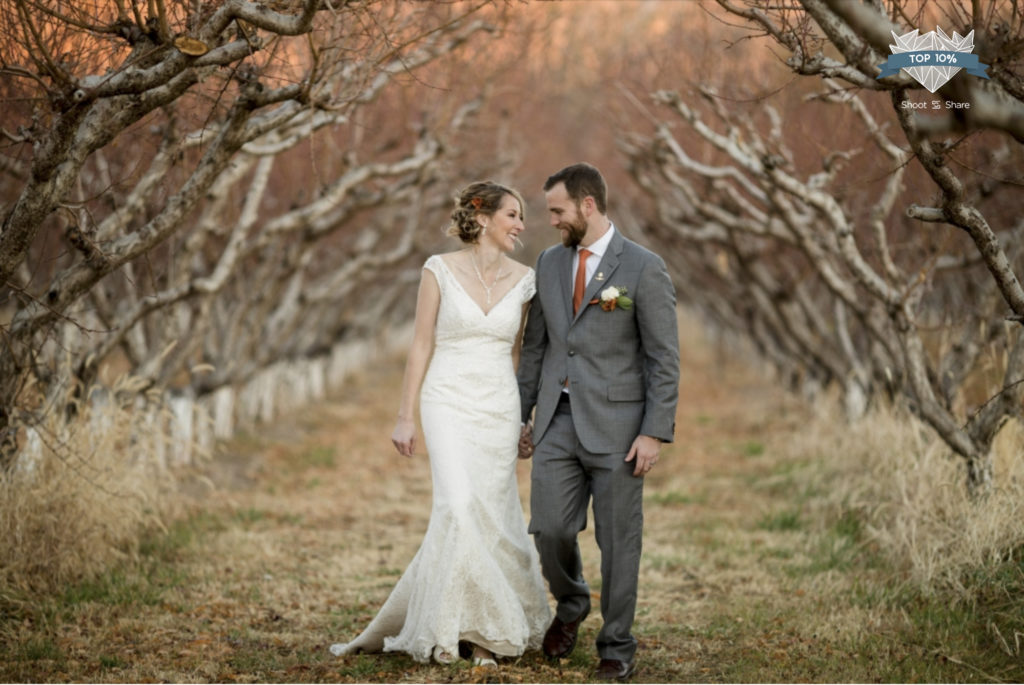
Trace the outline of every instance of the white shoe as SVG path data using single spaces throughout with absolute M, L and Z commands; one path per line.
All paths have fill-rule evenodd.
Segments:
M 330 646 L 329 650 L 334 656 L 338 656 L 342 655 L 347 645 L 344 643 L 335 643 Z
M 492 667 L 496 668 L 497 664 L 492 653 L 485 649 L 475 645 L 473 649 L 473 654 L 471 662 L 473 667 Z

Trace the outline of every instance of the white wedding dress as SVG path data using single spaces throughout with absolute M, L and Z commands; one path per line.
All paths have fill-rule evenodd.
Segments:
M 517 488 L 516 469 L 521 410 L 511 351 L 520 327 L 522 306 L 535 293 L 535 274 L 531 269 L 486 314 L 464 289 L 441 257 L 434 255 L 423 266 L 435 275 L 441 292 L 433 356 L 423 382 L 420 399 L 420 411 L 433 482 L 433 504 L 424 541 L 376 617 L 352 643 L 331 645 L 331 652 L 338 655 L 360 652 L 405 652 L 421 663 L 429 660 L 436 648 L 457 656 L 459 641 L 473 642 L 500 656 L 518 656 L 528 649 L 538 649 L 551 617 L 535 547 L 527 532 Z

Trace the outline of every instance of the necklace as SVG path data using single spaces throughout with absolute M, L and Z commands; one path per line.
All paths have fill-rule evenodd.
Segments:
M 489 309 L 491 305 L 491 293 L 493 288 L 497 282 L 503 275 L 502 269 L 499 267 L 498 273 L 495 276 L 493 281 L 490 286 L 487 285 L 483 278 L 477 263 L 474 251 L 471 251 L 471 259 L 476 277 L 486 293 L 486 305 Z

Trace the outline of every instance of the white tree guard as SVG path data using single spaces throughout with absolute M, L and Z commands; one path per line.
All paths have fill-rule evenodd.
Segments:
M 236 393 L 234 387 L 226 386 L 215 391 L 210 400 L 212 406 L 211 413 L 213 424 L 213 434 L 216 439 L 227 439 L 233 435 L 235 428 L 234 418 Z
M 192 464 L 195 417 L 195 401 L 190 394 L 177 394 L 170 397 L 168 401 L 171 412 L 171 446 L 170 461 L 174 465 Z

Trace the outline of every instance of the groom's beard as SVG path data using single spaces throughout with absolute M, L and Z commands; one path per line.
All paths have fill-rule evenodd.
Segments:
M 587 228 L 586 223 L 578 212 L 575 221 L 562 221 L 557 225 L 558 229 L 566 232 L 562 239 L 563 245 L 568 248 L 573 248 L 579 245 L 586 234 Z

